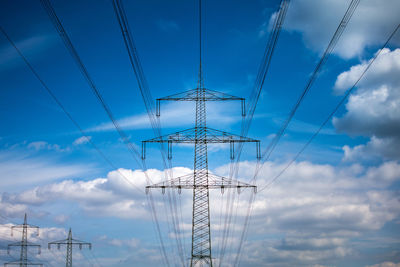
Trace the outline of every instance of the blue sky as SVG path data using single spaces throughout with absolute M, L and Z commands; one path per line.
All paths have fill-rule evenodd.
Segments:
M 46 242 L 64 238 L 71 226 L 76 237 L 93 243 L 93 251 L 75 252 L 74 257 L 80 266 L 163 266 L 156 232 L 144 191 L 146 183 L 142 170 L 135 162 L 63 44 L 39 1 L 6 0 L 1 3 L 0 24 L 49 87 L 86 132 L 90 138 L 119 170 L 108 165 L 80 133 L 44 89 L 4 36 L 0 35 L 0 194 L 0 265 L 18 256 L 18 250 L 7 256 L 6 244 L 17 237 L 9 236 L 9 225 L 22 222 L 25 211 L 30 222 L 43 228 L 39 239 L 32 235 L 31 239 L 47 247 Z M 366 74 L 349 98 L 310 146 L 271 188 L 258 193 L 253 205 L 252 218 L 241 256 L 241 266 L 370 266 L 379 267 L 400 266 L 400 206 L 398 195 L 400 175 L 400 33 L 397 33 Z M 291 160 L 353 84 L 367 64 L 399 23 L 400 2 L 393 0 L 365 0 L 360 3 L 336 47 L 271 157 L 258 176 L 257 185 L 262 189 Z M 153 134 L 128 57 L 111 1 L 54 1 L 52 4 L 79 55 L 111 110 L 133 142 L 139 146 L 141 141 L 152 138 Z M 349 0 L 332 1 L 292 0 L 248 136 L 259 139 L 263 150 L 285 119 L 304 87 L 348 6 Z M 268 37 L 271 18 L 279 5 L 279 1 L 210 1 L 204 0 L 203 64 L 206 88 L 246 98 L 250 96 Z M 157 98 L 196 87 L 198 67 L 198 7 L 196 1 L 151 1 L 123 1 L 140 59 L 153 97 Z M 192 127 L 194 120 L 194 103 L 163 103 L 160 114 L 164 134 Z M 240 134 L 240 103 L 208 104 L 208 126 Z M 172 267 L 181 265 L 168 212 L 168 197 L 155 190 L 153 194 L 163 237 Z M 249 192 L 236 197 L 235 217 L 223 266 L 232 266 L 244 220 Z M 211 196 L 212 234 L 216 262 L 220 262 L 221 220 L 226 213 L 227 194 L 213 192 Z M 209 147 L 210 170 L 221 175 L 229 175 L 229 146 Z M 193 147 L 175 146 L 173 162 L 175 175 L 191 173 Z M 181 227 L 187 253 L 190 245 L 191 192 L 176 196 L 182 210 Z M 164 179 L 160 154 L 156 146 L 149 146 L 147 156 L 148 174 L 154 182 Z M 246 144 L 238 176 L 246 182 L 253 177 L 255 165 L 254 147 Z M 45 261 L 50 267 L 62 264 L 63 252 L 44 250 L 37 260 Z

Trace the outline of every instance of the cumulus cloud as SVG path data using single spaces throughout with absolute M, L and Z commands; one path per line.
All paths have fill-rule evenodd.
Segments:
M 400 2 L 396 0 L 389 0 L 385 1 L 375 0 L 368 0 L 366 1 L 361 1 L 336 47 L 334 53 L 343 58 L 351 58 L 360 55 L 368 46 L 379 45 L 385 40 L 394 29 L 398 23 L 398 10 L 400 10 Z M 304 41 L 307 46 L 316 51 L 321 52 L 325 49 L 329 41 L 346 11 L 350 1 L 344 0 L 314 1 L 316 0 L 294 0 L 289 7 L 284 27 L 287 30 L 301 33 Z M 393 43 L 400 44 L 400 40 L 396 39 Z
M 333 118 L 333 124 L 339 132 L 344 132 L 354 136 L 360 135 L 370 137 L 370 141 L 366 144 L 357 146 L 353 148 L 346 146 L 344 147 L 345 155 L 344 160 L 350 160 L 372 156 L 381 156 L 391 159 L 400 159 L 400 75 L 400 49 L 396 49 L 392 51 L 388 49 L 384 49 L 374 63 L 367 73 L 364 79 L 360 82 L 356 92 L 351 95 L 346 105 L 347 112 L 340 118 Z M 347 71 L 340 74 L 337 78 L 335 85 L 335 91 L 340 94 L 352 86 L 352 84 L 356 81 L 371 59 L 352 67 Z
M 13 204 L 8 202 L 7 197 L 5 197 L 5 194 L 3 194 L 0 203 L 0 210 L 2 211 L 2 215 L 8 217 L 14 218 L 17 217 L 21 217 L 27 210 L 27 206 L 23 204 Z
M 373 265 L 369 265 L 365 267 L 400 267 L 400 263 L 388 262 L 384 262 L 382 263 Z
M 11 204 L 32 205 L 40 205 L 60 199 L 69 201 L 79 203 L 84 210 L 92 215 L 113 216 L 124 218 L 148 218 L 149 214 L 145 196 L 144 189 L 147 184 L 147 179 L 143 171 L 139 170 L 118 169 L 109 173 L 106 178 L 98 178 L 87 181 L 81 181 L 65 180 L 61 182 L 36 187 L 18 194 L 7 194 L 6 202 Z M 164 179 L 164 172 L 153 169 L 149 169 L 147 173 L 153 183 L 157 183 Z M 178 167 L 173 169 L 174 173 L 177 175 L 187 174 L 190 170 L 185 168 Z
M 267 266 L 308 266 L 327 261 L 338 260 L 362 254 L 362 246 L 373 246 L 378 244 L 358 243 L 356 250 L 353 240 L 372 232 L 379 231 L 387 223 L 395 220 L 400 216 L 399 200 L 396 192 L 389 189 L 392 185 L 400 180 L 400 165 L 396 162 L 388 162 L 376 167 L 365 167 L 355 164 L 351 166 L 335 167 L 328 165 L 313 164 L 309 162 L 298 162 L 288 169 L 273 186 L 265 190 L 261 189 L 286 165 L 268 162 L 258 177 L 259 191 L 253 205 L 252 227 L 249 231 L 249 241 L 244 246 L 242 266 L 258 266 L 262 261 Z M 240 177 L 248 177 L 254 170 L 254 163 L 244 163 L 241 168 Z M 223 175 L 229 171 L 228 165 L 219 170 Z M 389 248 L 393 245 L 380 243 L 380 246 Z M 260 241 L 259 236 L 267 237 Z
M 309 162 L 297 162 L 282 175 L 278 183 L 266 191 L 261 188 L 286 165 L 267 161 L 258 178 L 259 191 L 253 204 L 253 218 L 249 238 L 250 242 L 244 246 L 243 266 L 257 266 L 264 262 L 269 262 L 276 266 L 293 266 L 300 262 L 304 265 L 311 266 L 327 260 L 344 259 L 361 253 L 363 245 L 375 245 L 362 240 L 354 247 L 353 240 L 369 233 L 381 230 L 384 225 L 399 218 L 400 212 L 400 203 L 396 192 L 389 190 L 390 186 L 400 180 L 400 165 L 393 161 L 374 167 L 366 167 L 355 164 L 350 166 L 336 167 L 329 165 L 313 164 Z M 108 173 L 107 177 L 84 181 L 73 181 L 69 180 L 40 187 L 17 194 L 11 195 L 7 198 L 8 203 L 22 205 L 44 205 L 58 200 L 78 203 L 88 215 L 98 216 L 141 219 L 150 221 L 150 215 L 144 193 L 136 190 L 134 186 L 142 188 L 146 185 L 146 178 L 143 171 L 121 169 Z M 221 242 L 224 223 L 220 221 L 227 212 L 226 208 L 228 190 L 223 196 L 218 189 L 211 192 L 212 235 L 214 247 L 218 248 Z M 234 202 L 238 208 L 233 212 L 238 216 L 231 223 L 231 234 L 228 238 L 229 245 L 226 258 L 234 259 L 235 246 L 237 247 L 248 205 L 248 200 L 244 191 L 240 196 L 236 195 Z M 175 201 L 182 201 L 183 222 L 180 226 L 185 237 L 190 245 L 191 217 L 191 191 L 187 190 Z M 154 203 L 159 213 L 159 220 L 164 221 L 170 212 L 167 199 L 168 193 L 162 195 L 161 190 L 153 191 Z M 256 163 L 243 162 L 239 175 L 245 181 L 251 179 Z M 124 245 L 134 246 L 138 245 L 138 240 L 107 239 L 109 244 L 116 246 Z M 149 170 L 149 175 L 154 183 L 162 181 L 165 173 L 158 170 Z M 185 168 L 173 168 L 176 177 L 187 174 L 192 170 Z M 229 165 L 216 169 L 217 174 L 226 175 L 229 171 Z M 173 230 L 166 228 L 166 235 L 171 241 L 175 238 Z M 385 243 L 380 242 L 378 246 L 385 247 Z

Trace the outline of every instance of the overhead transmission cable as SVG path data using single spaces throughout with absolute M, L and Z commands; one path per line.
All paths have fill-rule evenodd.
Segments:
M 288 126 L 295 114 L 297 110 L 312 86 L 314 82 L 320 73 L 320 71 L 328 59 L 333 50 L 341 36 L 358 5 L 361 0 L 352 0 L 347 9 L 333 36 L 330 41 L 321 58 L 306 85 L 303 91 L 290 112 L 288 117 L 283 124 L 269 144 L 263 153 L 261 160 L 261 164 L 257 164 L 256 170 L 253 179 L 255 180 L 260 170 L 263 165 L 269 158 L 278 143 L 280 139 L 284 134 Z
M 144 73 L 131 32 L 126 14 L 121 0 L 113 0 L 113 6 L 121 31 L 128 54 L 132 68 L 134 72 L 143 101 L 145 105 L 146 109 L 155 137 L 162 136 L 160 121 L 155 115 L 152 96 L 146 79 Z M 175 192 L 173 190 L 172 196 L 168 192 L 168 199 L 172 217 L 173 229 L 175 233 L 175 237 L 177 244 L 182 265 L 184 265 L 184 256 L 182 243 L 179 237 L 182 235 L 180 230 L 179 213 L 177 208 Z M 168 165 L 166 159 L 166 152 L 164 144 L 160 142 L 160 147 L 165 173 L 167 174 L 166 170 L 170 171 L 169 177 L 173 179 L 171 159 L 168 157 Z M 165 179 L 168 179 L 168 175 L 166 175 Z
M 241 135 L 246 137 L 250 128 L 259 99 L 272 61 L 272 59 L 277 43 L 286 15 L 288 8 L 289 8 L 290 0 L 281 0 L 278 11 L 277 11 L 272 29 L 270 32 L 269 36 L 262 60 L 260 64 L 253 89 L 249 98 L 248 105 L 246 113 L 246 118 L 245 122 Z M 242 150 L 243 144 L 239 144 L 239 147 L 237 151 L 236 162 L 240 162 L 240 157 Z
M 306 85 L 302 93 L 294 106 L 285 122 L 262 154 L 261 160 L 257 162 L 255 173 L 252 180 L 255 183 L 259 172 L 263 165 L 269 158 L 286 129 L 309 90 L 318 76 L 322 67 L 326 62 L 329 56 L 332 52 L 334 48 L 341 36 L 353 14 L 359 4 L 360 0 L 352 0 L 349 5 L 342 19 L 329 43 L 325 51 L 311 76 Z M 242 234 L 238 252 L 239 253 L 235 260 L 235 265 L 239 263 L 240 254 L 242 245 L 246 235 L 245 230 Z M 250 215 L 251 211 L 251 206 L 249 206 L 248 214 Z M 248 224 L 248 220 L 246 220 L 245 228 Z
M 270 181 L 267 185 L 263 186 L 259 192 L 263 191 L 271 187 L 274 182 L 290 167 L 311 143 L 333 116 L 343 104 L 352 92 L 357 86 L 360 81 L 364 76 L 374 62 L 379 56 L 384 48 L 386 48 L 388 44 L 399 29 L 400 25 L 399 23 L 397 26 L 383 45 L 374 56 L 368 63 L 368 64 L 350 89 L 348 89 L 344 95 L 332 111 L 323 122 L 318 129 L 304 145 L 290 162 Z
M 145 176 L 146 176 L 147 183 L 152 182 L 146 171 L 146 167 L 144 161 L 140 161 L 141 156 L 135 147 L 131 142 L 128 137 L 119 125 L 117 121 L 114 117 L 111 111 L 105 102 L 102 96 L 95 85 L 82 61 L 79 56 L 71 41 L 64 29 L 51 4 L 49 0 L 40 0 L 43 6 L 54 26 L 59 34 L 64 43 L 64 44 L 77 64 L 82 74 L 90 86 L 92 91 L 100 102 L 102 106 L 105 110 L 124 143 L 128 148 L 137 164 L 143 167 Z M 151 217 L 156 220 L 157 229 L 159 226 L 156 213 Z M 150 194 L 146 197 L 152 200 L 152 195 Z M 154 202 L 151 205 L 154 210 Z M 163 243 L 162 246 L 165 250 Z M 169 266 L 168 260 L 167 265 Z
M 33 67 L 27 59 L 22 53 L 16 45 L 2 27 L 0 25 L 0 30 L 2 33 L 17 52 L 19 56 L 20 56 L 31 71 L 41 84 L 45 90 L 62 110 L 68 118 L 74 125 L 78 129 L 81 134 L 91 145 L 96 151 L 113 169 L 117 170 L 120 175 L 137 190 L 142 193 L 144 193 L 144 191 L 130 181 L 112 162 L 97 146 L 92 140 L 92 139 L 88 137 L 88 133 L 84 130 L 65 107 L 62 103 L 39 75 L 37 71 Z
M 251 124 L 262 89 L 271 63 L 273 55 L 280 33 L 290 2 L 289 0 L 281 0 L 278 10 L 276 14 L 274 24 L 269 36 L 262 60 L 258 72 L 255 84 L 249 99 L 244 124 L 241 131 L 241 136 L 246 137 L 250 128 Z M 225 253 L 228 238 L 232 213 L 228 212 L 225 217 L 225 221 L 222 242 L 223 243 L 220 259 L 220 267 Z M 235 156 L 236 160 L 230 172 L 230 177 L 237 175 L 243 144 L 240 142 Z M 229 201 L 230 199 L 228 195 L 227 208 L 230 207 Z M 245 221 L 249 220 L 245 217 Z M 240 252 L 240 245 L 239 250 Z
M 120 136 L 123 141 L 128 148 L 137 164 L 143 167 L 144 170 L 146 169 L 145 164 L 141 159 L 141 155 L 135 147 L 131 142 L 126 134 L 122 129 L 112 113 L 110 109 L 105 102 L 102 96 L 95 85 L 86 68 L 80 58 L 70 39 L 68 35 L 64 29 L 49 0 L 40 0 L 44 8 L 53 24 L 64 43 L 64 44 L 77 64 L 82 74 L 85 78 L 88 83 L 94 94 L 100 102 L 103 108 L 106 112 Z M 144 171 L 147 181 L 148 182 L 152 182 L 146 171 Z M 148 196 L 152 199 L 151 195 Z
M 131 141 L 127 135 L 120 126 L 101 94 L 94 83 L 94 82 L 72 43 L 69 37 L 61 23 L 51 4 L 49 0 L 41 0 L 42 5 L 44 8 L 54 26 L 67 49 L 73 58 L 79 69 L 89 85 L 93 93 L 99 101 L 105 111 L 112 122 L 117 131 L 138 165 L 142 166 L 140 159 L 141 157 L 139 152 Z

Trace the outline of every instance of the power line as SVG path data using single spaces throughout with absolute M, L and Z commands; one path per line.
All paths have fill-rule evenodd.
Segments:
M 257 162 L 255 173 L 252 180 L 255 182 L 259 171 L 263 165 L 269 158 L 287 127 L 294 116 L 298 108 L 319 74 L 320 70 L 327 60 L 341 36 L 349 21 L 358 5 L 360 0 L 352 0 L 341 21 L 329 43 L 324 53 L 300 96 L 285 122 L 273 139 L 267 147 L 262 156 L 261 160 Z M 248 226 L 248 220 L 246 217 L 246 222 L 243 230 L 239 247 L 238 252 L 240 253 L 242 244 L 244 240 L 247 229 L 244 228 Z M 240 255 L 237 254 L 234 265 L 239 264 Z M 249 205 L 248 213 L 250 217 L 251 205 Z M 259 95 L 257 95 L 256 99 L 256 103 L 257 103 Z M 277 20 L 279 19 L 279 13 Z
M 79 124 L 61 102 L 54 93 L 47 85 L 20 50 L 1 26 L 0 25 L 0 30 L 9 42 L 14 48 L 34 75 L 38 80 L 46 91 L 61 109 L 69 119 L 79 131 L 84 138 L 89 142 L 96 151 L 113 169 L 117 170 L 120 175 L 137 190 L 142 193 L 144 193 L 144 191 L 130 181 L 112 162 L 97 146 L 92 140 L 83 128 Z
M 148 84 L 143 71 L 134 41 L 132 35 L 122 1 L 118 0 L 114 0 L 113 3 L 114 10 L 118 21 L 132 68 L 134 72 L 143 101 L 155 136 L 155 137 L 162 136 L 161 129 L 160 120 L 155 116 L 152 97 Z M 168 201 L 171 214 L 175 239 L 176 240 L 182 265 L 184 265 L 184 255 L 182 245 L 180 238 L 181 234 L 179 218 L 177 208 L 175 192 L 173 190 L 172 195 L 168 192 Z M 168 169 L 170 173 L 169 176 L 173 177 L 171 160 L 168 156 L 168 165 L 166 161 L 166 152 L 164 144 L 160 143 L 160 149 L 164 168 L 165 178 L 168 179 Z M 142 156 L 143 162 L 145 158 Z M 166 254 L 161 253 L 166 257 Z
M 82 74 L 92 90 L 93 93 L 99 101 L 122 139 L 128 148 L 137 164 L 141 166 L 142 164 L 140 160 L 140 154 L 130 140 L 126 133 L 122 129 L 99 91 L 94 83 L 94 82 L 72 43 L 69 37 L 61 23 L 51 4 L 49 0 L 41 0 L 42 5 L 45 10 L 63 42 L 65 46 L 78 66 Z
M 255 174 L 253 178 L 255 180 L 257 176 L 260 169 L 263 165 L 269 158 L 289 124 L 303 100 L 309 91 L 314 82 L 318 76 L 322 67 L 326 62 L 329 56 L 332 52 L 334 48 L 341 36 L 353 14 L 359 4 L 360 0 L 352 0 L 328 45 L 315 69 L 307 83 L 302 93 L 295 104 L 290 113 L 288 117 L 285 121 L 281 128 L 280 128 L 263 153 L 262 157 L 261 164 L 258 163 L 256 169 Z
M 338 110 L 358 84 L 361 79 L 362 79 L 373 63 L 378 57 L 382 51 L 388 44 L 400 27 L 400 24 L 398 24 L 394 31 L 391 34 L 387 40 L 378 52 L 374 56 L 369 62 L 367 66 L 353 85 L 345 94 L 335 107 L 331 113 L 326 118 L 318 129 L 304 145 L 296 155 L 278 174 L 266 185 L 259 190 L 259 192 L 263 191 L 266 189 L 270 188 L 275 181 L 292 165 L 308 146 L 315 138 Z
M 255 85 L 248 101 L 249 104 L 246 113 L 246 117 L 243 123 L 241 134 L 243 136 L 247 136 L 261 92 L 270 66 L 272 58 L 280 33 L 290 2 L 289 0 L 282 0 L 277 11 L 273 27 L 270 33 L 261 63 L 258 72 Z M 230 224 L 232 213 L 228 212 L 225 216 L 225 224 L 223 234 L 220 261 L 220 267 L 222 264 L 223 258 L 225 253 L 227 242 L 229 236 Z M 236 154 L 236 162 L 231 166 L 230 173 L 230 177 L 237 176 L 243 144 L 239 144 Z M 230 207 L 230 195 L 234 198 L 235 191 L 234 193 L 228 194 L 227 204 L 227 208 Z M 243 241 L 239 245 L 238 252 L 240 252 Z M 247 230 L 244 227 L 242 234 Z M 232 207 L 227 210 L 233 211 Z M 249 220 L 246 216 L 245 221 Z

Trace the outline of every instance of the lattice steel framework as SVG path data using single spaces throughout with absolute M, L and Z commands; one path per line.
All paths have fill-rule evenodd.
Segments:
M 172 143 L 194 143 L 195 147 L 194 156 L 194 169 L 193 174 L 175 178 L 156 184 L 147 186 L 146 191 L 152 188 L 161 188 L 163 193 L 168 188 L 177 188 L 179 193 L 181 189 L 193 189 L 192 234 L 192 241 L 190 266 L 213 266 L 212 259 L 210 224 L 209 197 L 209 189 L 221 189 L 222 193 L 225 188 L 236 188 L 240 191 L 243 188 L 252 188 L 256 191 L 256 186 L 245 183 L 235 180 L 211 174 L 208 169 L 208 164 L 207 143 L 229 143 L 231 150 L 231 159 L 235 155 L 234 151 L 235 143 L 251 142 L 256 143 L 257 153 L 258 158 L 260 155 L 260 142 L 257 140 L 241 136 L 210 128 L 206 126 L 206 101 L 215 101 L 238 100 L 242 101 L 242 115 L 245 115 L 244 99 L 210 90 L 204 88 L 203 83 L 201 69 L 197 88 L 185 92 L 162 98 L 157 99 L 157 115 L 160 115 L 160 107 L 159 103 L 162 101 L 196 101 L 196 110 L 195 127 L 193 128 L 167 135 L 158 137 L 148 140 L 142 142 L 142 157 L 145 158 L 146 148 L 146 143 L 168 143 L 168 157 L 172 158 Z
M 83 246 L 88 246 L 90 250 L 92 248 L 92 244 L 90 243 L 78 240 L 72 238 L 72 231 L 70 227 L 69 231 L 68 238 L 64 240 L 56 241 L 55 241 L 48 243 L 48 247 L 49 251 L 51 249 L 51 245 L 57 245 L 57 248 L 60 249 L 61 245 L 66 245 L 67 250 L 66 259 L 66 267 L 72 267 L 72 250 L 74 245 L 80 246 L 79 247 L 79 249 L 82 249 Z
M 171 159 L 172 155 L 172 143 L 194 143 L 195 147 L 194 152 L 194 169 L 193 174 L 171 179 L 158 184 L 150 185 L 146 187 L 146 192 L 152 188 L 161 188 L 164 193 L 166 188 L 177 188 L 179 193 L 182 188 L 193 190 L 192 233 L 191 255 L 190 260 L 190 267 L 201 266 L 213 266 L 211 244 L 210 221 L 209 189 L 219 188 L 222 192 L 225 188 L 236 188 L 240 191 L 243 188 L 253 188 L 256 192 L 256 186 L 211 174 L 208 169 L 208 164 L 207 143 L 230 143 L 231 153 L 231 160 L 235 155 L 234 148 L 236 143 L 252 142 L 256 143 L 257 151 L 257 158 L 260 158 L 260 144 L 259 140 L 244 137 L 213 129 L 207 127 L 206 122 L 206 101 L 220 101 L 237 100 L 241 101 L 242 111 L 242 116 L 245 116 L 245 100 L 242 98 L 211 90 L 204 87 L 204 83 L 202 69 L 202 29 L 201 0 L 199 1 L 199 71 L 197 88 L 180 93 L 157 99 L 156 102 L 156 115 L 160 117 L 160 105 L 161 101 L 194 101 L 196 104 L 195 127 L 193 128 L 171 134 L 165 136 L 161 136 L 142 142 L 142 158 L 145 159 L 146 147 L 146 143 L 168 143 L 168 158 Z
M 38 248 L 38 252 L 40 255 L 40 245 L 31 243 L 27 241 L 28 229 L 36 229 L 37 231 L 37 235 L 39 235 L 39 227 L 37 226 L 29 225 L 27 222 L 27 216 L 25 213 L 24 219 L 24 223 L 21 225 L 12 226 L 11 229 L 11 234 L 13 237 L 13 233 L 14 229 L 22 229 L 22 241 L 11 244 L 8 245 L 8 255 L 10 252 L 10 248 L 13 247 L 20 247 L 20 259 L 17 261 L 15 261 L 4 263 L 4 266 L 15 265 L 17 265 L 21 267 L 25 267 L 30 265 L 34 265 L 43 266 L 43 264 L 29 261 L 27 256 L 28 252 L 28 247 L 36 247 Z

